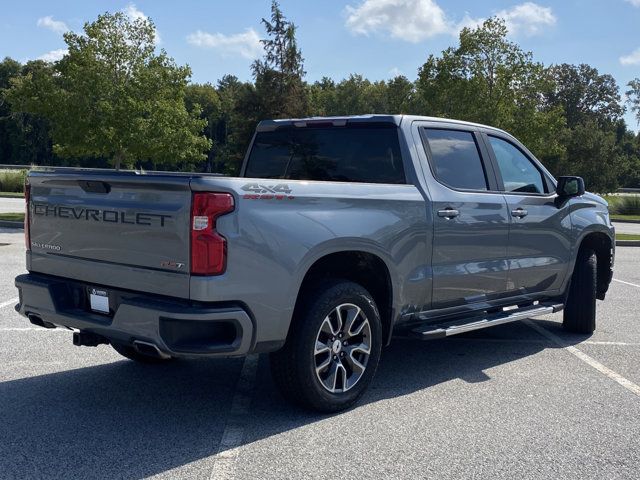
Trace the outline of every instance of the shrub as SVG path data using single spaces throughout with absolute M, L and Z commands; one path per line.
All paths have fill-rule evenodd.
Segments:
M 626 195 L 617 197 L 616 202 L 610 204 L 609 208 L 612 214 L 627 215 L 640 215 L 640 196 L 636 195 Z
M 24 182 L 28 171 L 26 170 L 8 170 L 4 171 L 0 171 L 0 192 L 24 192 Z

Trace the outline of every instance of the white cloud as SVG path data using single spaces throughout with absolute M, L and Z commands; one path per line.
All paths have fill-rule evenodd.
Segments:
M 61 34 L 70 30 L 64 21 L 55 20 L 52 16 L 46 16 L 38 19 L 37 22 L 37 26 L 40 27 L 46 28 L 56 33 Z
M 629 3 L 636 7 L 640 7 L 640 0 L 625 0 Z
M 126 6 L 123 10 L 123 11 L 130 19 L 134 20 L 141 19 L 146 20 L 148 17 L 140 10 L 133 4 L 131 3 Z
M 39 60 L 43 60 L 47 62 L 54 62 L 60 60 L 64 55 L 68 53 L 68 49 L 64 48 L 62 49 L 58 49 L 50 51 L 42 55 L 37 58 Z
M 481 25 L 487 18 L 476 18 L 470 17 L 468 13 L 465 13 L 463 19 L 455 25 L 451 32 L 453 35 L 457 35 L 463 28 L 468 28 L 472 29 L 477 27 Z
M 640 48 L 638 48 L 628 55 L 620 57 L 619 60 L 622 65 L 625 66 L 640 65 Z
M 557 18 L 550 7 L 544 7 L 532 2 L 526 2 L 508 9 L 500 10 L 492 15 L 503 19 L 510 35 L 533 36 L 543 33 L 545 28 L 554 26 L 557 22 Z M 487 18 L 473 18 L 467 14 L 456 25 L 452 32 L 456 34 L 463 28 L 474 28 L 482 24 Z
M 515 6 L 508 10 L 502 10 L 496 13 L 495 15 L 504 19 L 510 34 L 515 35 L 522 34 L 526 36 L 532 36 L 541 33 L 544 28 L 554 26 L 558 20 L 550 7 L 544 7 L 532 2 L 526 2 Z
M 130 20 L 134 21 L 139 19 L 146 20 L 148 19 L 148 16 L 143 12 L 137 8 L 135 4 L 131 3 L 125 7 L 122 11 L 124 13 L 128 16 Z M 154 41 L 155 45 L 159 45 L 161 43 L 161 39 L 160 34 L 157 28 L 155 30 L 155 36 Z
M 392 78 L 402 75 L 401 69 L 400 71 L 398 68 L 399 67 L 394 67 L 388 71 L 388 73 L 391 77 Z
M 366 0 L 356 7 L 346 6 L 347 17 L 346 25 L 353 33 L 366 35 L 377 32 L 388 32 L 392 37 L 415 43 L 437 35 L 449 32 L 450 27 L 444 12 L 434 0 Z
M 347 15 L 346 26 L 355 34 L 368 35 L 372 33 L 388 33 L 391 37 L 415 43 L 419 42 L 437 35 L 446 34 L 456 35 L 464 27 L 475 27 L 483 22 L 486 18 L 473 18 L 466 14 L 458 23 L 451 20 L 435 0 L 364 0 L 358 7 L 347 6 L 345 11 Z M 557 20 L 551 8 L 541 6 L 532 2 L 526 2 L 493 14 L 504 19 L 511 35 L 520 34 L 530 36 L 541 33 L 544 28 L 555 25 Z
M 245 32 L 241 33 L 226 35 L 219 33 L 208 33 L 199 30 L 187 36 L 187 42 L 192 45 L 199 47 L 218 50 L 223 56 L 240 55 L 248 59 L 254 59 L 259 57 L 263 53 L 263 48 L 260 42 L 260 38 L 256 31 L 249 27 Z

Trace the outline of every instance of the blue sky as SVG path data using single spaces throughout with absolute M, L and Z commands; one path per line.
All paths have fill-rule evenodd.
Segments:
M 296 23 L 308 80 L 312 81 L 325 76 L 341 79 L 352 73 L 360 73 L 371 79 L 387 79 L 398 73 L 415 80 L 418 68 L 430 53 L 438 54 L 441 50 L 456 43 L 456 34 L 462 26 L 475 24 L 488 16 L 497 15 L 505 18 L 511 30 L 511 38 L 544 63 L 587 63 L 616 78 L 622 90 L 628 81 L 640 76 L 640 0 L 581 0 L 547 1 L 491 0 L 480 1 L 462 0 L 332 0 L 310 1 L 281 0 L 281 6 L 287 17 Z M 38 58 L 55 58 L 63 53 L 65 45 L 61 33 L 67 29 L 79 31 L 85 21 L 93 20 L 100 12 L 123 10 L 133 16 L 144 15 L 152 18 L 157 26 L 161 46 L 181 64 L 188 63 L 192 68 L 194 82 L 214 82 L 227 72 L 249 80 L 251 59 L 260 54 L 258 39 L 263 35 L 260 19 L 269 15 L 270 0 L 202 1 L 122 1 L 104 2 L 67 0 L 54 2 L 41 0 L 16 2 L 5 5 L 0 23 L 0 57 L 9 56 L 21 61 Z M 637 131 L 636 120 L 628 113 L 626 122 Z

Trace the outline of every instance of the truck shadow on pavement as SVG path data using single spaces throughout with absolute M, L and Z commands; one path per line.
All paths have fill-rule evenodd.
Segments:
M 200 462 L 218 451 L 242 363 L 240 359 L 178 361 L 162 366 L 139 365 L 126 360 L 0 383 L 0 478 L 141 478 L 165 472 L 188 465 L 190 476 L 208 476 L 212 462 Z M 341 415 L 349 415 L 374 403 L 402 396 L 459 378 L 471 384 L 490 380 L 486 370 L 537 354 L 543 350 L 558 347 L 524 324 L 518 323 L 469 334 L 462 338 L 425 342 L 397 339 L 384 351 L 376 379 L 355 410 L 334 416 L 320 415 L 302 411 L 284 402 L 270 381 L 267 356 L 260 358 L 250 414 L 246 418 L 243 445 Z M 537 320 L 569 344 L 578 343 L 587 337 L 564 334 L 557 323 Z

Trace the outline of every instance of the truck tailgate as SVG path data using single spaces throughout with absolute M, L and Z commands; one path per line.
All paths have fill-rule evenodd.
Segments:
M 65 173 L 57 172 L 32 172 L 29 177 L 30 188 L 29 217 L 31 251 L 27 256 L 29 270 L 85 281 L 89 283 L 185 298 L 189 298 L 189 231 L 191 200 L 190 177 L 185 175 L 158 174 L 138 175 L 132 172 L 88 172 L 78 171 Z

